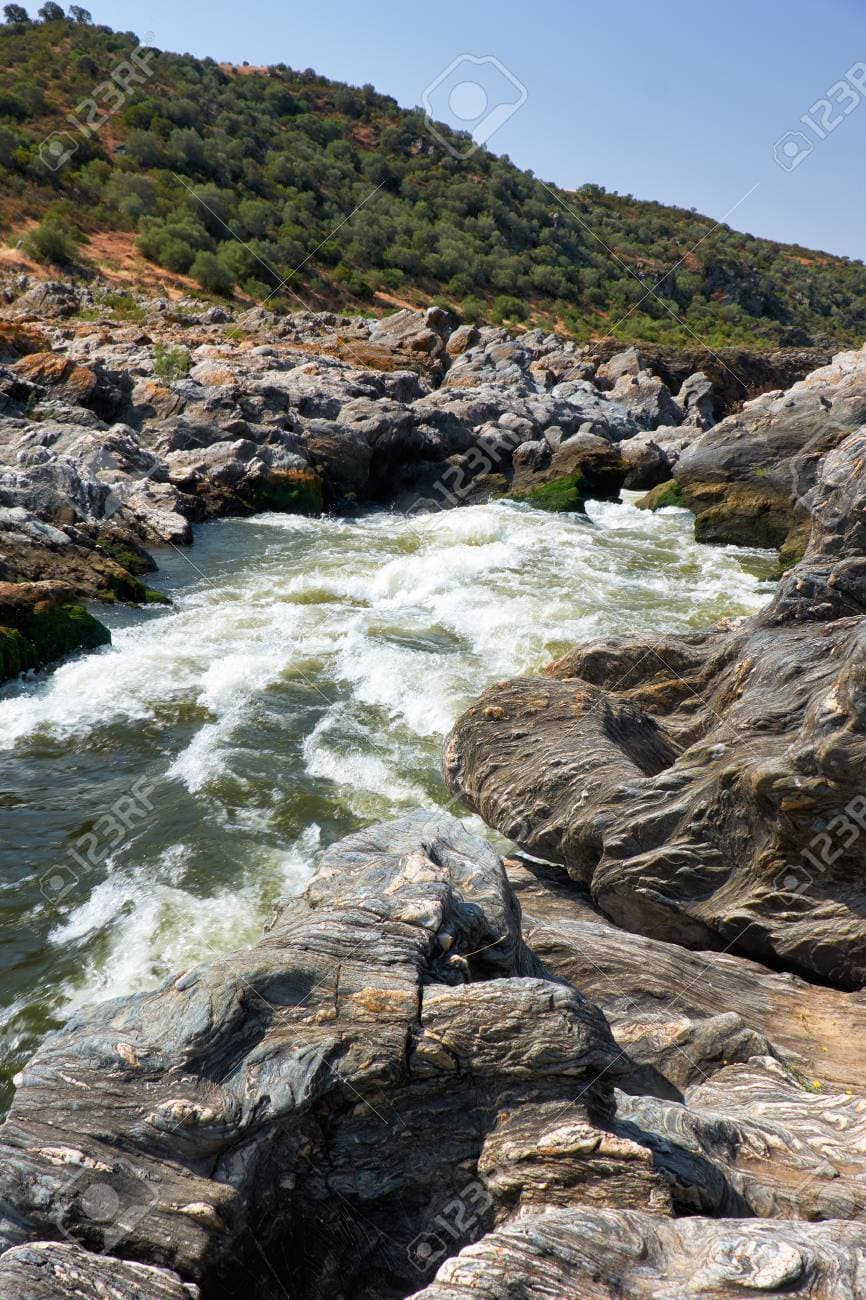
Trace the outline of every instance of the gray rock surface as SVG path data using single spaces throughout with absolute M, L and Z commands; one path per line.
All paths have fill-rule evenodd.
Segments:
M 563 1157 L 575 1163 L 568 1202 L 627 1196 L 629 1204 L 670 1206 L 666 1182 L 641 1144 L 610 1131 L 620 1054 L 603 1017 L 567 983 L 551 981 L 521 938 L 518 908 L 496 854 L 447 816 L 422 814 L 351 837 L 326 853 L 304 897 L 288 903 L 258 947 L 175 976 L 156 991 L 82 1011 L 49 1040 L 24 1072 L 0 1145 L 3 1240 L 10 1246 L 62 1232 L 88 1248 L 167 1267 L 217 1293 L 262 1270 L 247 1231 L 256 1223 L 264 1251 L 290 1260 L 297 1295 L 319 1295 L 337 1282 L 356 1296 L 408 1293 L 416 1275 L 408 1247 L 436 1212 L 475 1180 L 485 1138 L 508 1118 L 530 1143 L 525 1182 L 540 1178 L 531 1133 L 566 1113 L 577 1134 Z M 496 1192 L 493 1174 L 482 1176 L 484 1209 L 472 1218 L 476 1236 L 491 1219 Z M 91 1210 L 109 1198 L 120 1208 L 106 1219 Z
M 564 864 L 575 878 L 587 884 L 598 908 L 624 928 L 694 947 L 716 947 L 765 960 L 853 989 L 866 980 L 866 810 L 860 774 L 866 761 L 866 633 L 859 601 L 866 477 L 860 434 L 842 444 L 815 514 L 815 552 L 788 576 L 772 606 L 754 619 L 687 636 L 638 636 L 591 643 L 573 651 L 540 678 L 524 678 L 490 687 L 457 723 L 445 751 L 447 781 L 492 825 L 541 858 Z
M 201 1291 L 193 1284 L 184 1284 L 177 1275 L 169 1271 L 131 1262 L 122 1262 L 113 1257 L 96 1255 L 68 1242 L 34 1242 L 5 1252 L 0 1258 L 0 1293 L 4 1300 L 58 1300 L 77 1296 L 81 1300 L 198 1300 Z
M 857 1300 L 866 1288 L 866 1228 L 860 1224 L 781 1222 L 777 1223 L 689 1218 L 670 1221 L 637 1212 L 557 1210 L 519 1221 L 489 1235 L 442 1266 L 435 1282 L 416 1294 L 416 1300 L 494 1300 L 541 1296 L 548 1300 L 679 1300 L 698 1295 L 718 1300 L 738 1300 L 746 1294 L 782 1294 L 818 1300 Z

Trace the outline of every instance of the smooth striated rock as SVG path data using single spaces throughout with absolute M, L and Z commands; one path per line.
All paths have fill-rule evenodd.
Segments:
M 62 1231 L 88 1248 L 169 1267 L 216 1295 L 256 1278 L 260 1295 L 282 1294 L 261 1264 L 260 1245 L 298 1296 L 318 1296 L 336 1288 L 363 1297 L 408 1294 L 417 1276 L 413 1244 L 431 1220 L 472 1187 L 477 1207 L 460 1228 L 461 1241 L 481 1234 L 515 1199 L 500 1166 L 514 1142 L 522 1143 L 522 1185 L 533 1202 L 554 1156 L 563 1178 L 562 1204 L 616 1202 L 670 1212 L 669 1176 L 641 1143 L 613 1128 L 613 1086 L 626 1068 L 602 1015 L 566 983 L 551 980 L 521 938 L 519 910 L 496 854 L 446 815 L 419 814 L 349 838 L 325 853 L 304 896 L 287 904 L 259 946 L 169 978 L 158 990 L 83 1010 L 47 1041 L 24 1072 L 0 1145 L 3 1238 L 9 1246 Z M 681 1159 L 698 1185 L 720 1178 L 685 1151 Z M 111 1199 L 121 1210 L 97 1217 L 87 1207 Z M 695 1189 L 700 1201 L 720 1195 Z
M 646 1096 L 619 1096 L 617 1112 L 618 1130 L 657 1150 L 657 1161 L 666 1163 L 669 1150 L 686 1150 L 709 1162 L 754 1215 L 766 1218 L 863 1219 L 866 1214 L 866 1096 L 835 1092 L 818 1081 L 802 1082 L 774 1058 L 755 1055 L 746 1061 L 728 1066 L 687 1089 L 683 1102 Z M 691 1187 L 686 1189 L 685 1207 L 694 1194 Z
M 445 770 L 450 786 L 491 824 L 541 858 L 564 864 L 575 878 L 587 884 L 598 908 L 624 928 L 694 947 L 725 948 L 855 989 L 866 979 L 866 800 L 859 775 L 866 760 L 866 625 L 861 617 L 862 513 L 866 498 L 866 467 L 859 434 L 843 444 L 815 512 L 815 550 L 790 574 L 769 610 L 751 620 L 681 637 L 644 635 L 600 641 L 578 648 L 551 667 L 546 678 L 525 678 L 492 686 L 458 721 L 446 747 Z
M 866 1289 L 866 1228 L 863 1224 L 839 1223 L 818 1224 L 687 1218 L 671 1221 L 632 1211 L 555 1210 L 520 1220 L 487 1236 L 442 1266 L 434 1283 L 416 1293 L 416 1300 L 513 1300 L 541 1296 L 548 1300 L 682 1300 L 693 1295 L 718 1300 L 739 1300 L 746 1294 L 782 1294 L 818 1300 L 859 1300 Z
M 804 1080 L 844 1092 L 865 1091 L 860 1046 L 866 1027 L 866 994 L 825 988 L 726 952 L 696 951 L 619 929 L 594 909 L 585 890 L 569 879 L 563 870 L 513 858 L 506 860 L 509 879 L 522 905 L 526 939 L 550 971 L 572 982 L 604 1011 L 618 1043 L 639 1067 L 634 1079 L 619 1086 L 680 1101 L 687 1086 L 700 1083 L 728 1064 L 748 1061 L 751 1056 L 773 1054 Z
M 186 1284 L 173 1272 L 132 1262 L 122 1262 L 113 1257 L 95 1255 L 69 1242 L 36 1242 L 13 1248 L 0 1255 L 0 1294 L 4 1300 L 57 1300 L 77 1296 L 84 1300 L 198 1300 L 201 1291 L 193 1284 Z

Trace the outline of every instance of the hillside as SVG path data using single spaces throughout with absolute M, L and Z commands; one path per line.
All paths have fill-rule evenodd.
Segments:
M 107 234 L 171 274 L 189 276 L 210 293 L 265 298 L 288 276 L 276 303 L 361 310 L 388 300 L 422 305 L 433 299 L 449 302 L 466 317 L 523 320 L 567 330 L 579 339 L 604 336 L 677 345 L 758 346 L 858 343 L 866 336 L 866 265 L 738 233 L 692 212 L 608 193 L 591 184 L 574 193 L 553 190 L 506 159 L 481 150 L 464 162 L 450 156 L 429 134 L 421 110 L 407 111 L 369 86 L 354 88 L 280 64 L 268 69 L 235 68 L 171 53 L 139 54 L 140 64 L 128 63 L 138 38 L 91 25 L 79 9 L 79 21 L 8 22 L 0 28 L 0 239 L 49 263 L 99 266 Z M 87 133 L 67 119 L 74 109 L 83 122 L 105 117 L 100 129 Z M 107 80 L 120 69 L 129 94 Z

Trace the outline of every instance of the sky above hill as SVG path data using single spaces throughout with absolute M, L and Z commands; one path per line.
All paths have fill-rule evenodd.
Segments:
M 824 0 L 820 6 L 800 0 L 731 0 L 712 6 L 677 0 L 648 5 L 645 0 L 548 0 L 543 6 L 508 0 L 497 3 L 444 0 L 428 6 L 381 0 L 362 6 L 351 0 L 286 5 L 275 0 L 110 0 L 90 0 L 93 20 L 136 33 L 159 48 L 255 65 L 282 62 L 357 85 L 370 83 L 406 107 L 422 105 L 436 117 L 471 130 L 494 151 L 568 189 L 590 181 L 612 190 L 695 209 L 750 233 L 866 260 L 866 168 L 862 167 L 866 129 L 866 25 L 862 0 Z

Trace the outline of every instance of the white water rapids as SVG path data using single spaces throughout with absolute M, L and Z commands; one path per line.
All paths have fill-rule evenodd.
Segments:
M 382 512 L 351 520 L 270 515 L 203 526 L 189 555 L 160 556 L 162 584 L 175 601 L 171 610 L 114 611 L 112 647 L 0 692 L 0 799 L 7 831 L 2 847 L 5 1000 L 0 1051 L 8 1073 L 28 1055 L 48 1027 L 81 1002 L 150 987 L 170 971 L 255 939 L 277 896 L 302 888 L 317 847 L 363 825 L 418 807 L 449 803 L 438 772 L 442 739 L 456 716 L 492 681 L 535 669 L 579 640 L 638 629 L 687 630 L 757 609 L 767 598 L 768 557 L 762 552 L 699 546 L 693 540 L 691 515 L 675 509 L 652 515 L 628 505 L 592 504 L 589 519 L 500 502 L 413 520 Z M 153 809 L 118 837 L 99 838 L 98 819 L 145 776 Z M 97 838 L 89 866 L 59 901 L 46 896 L 45 873 L 65 863 L 83 835 Z

